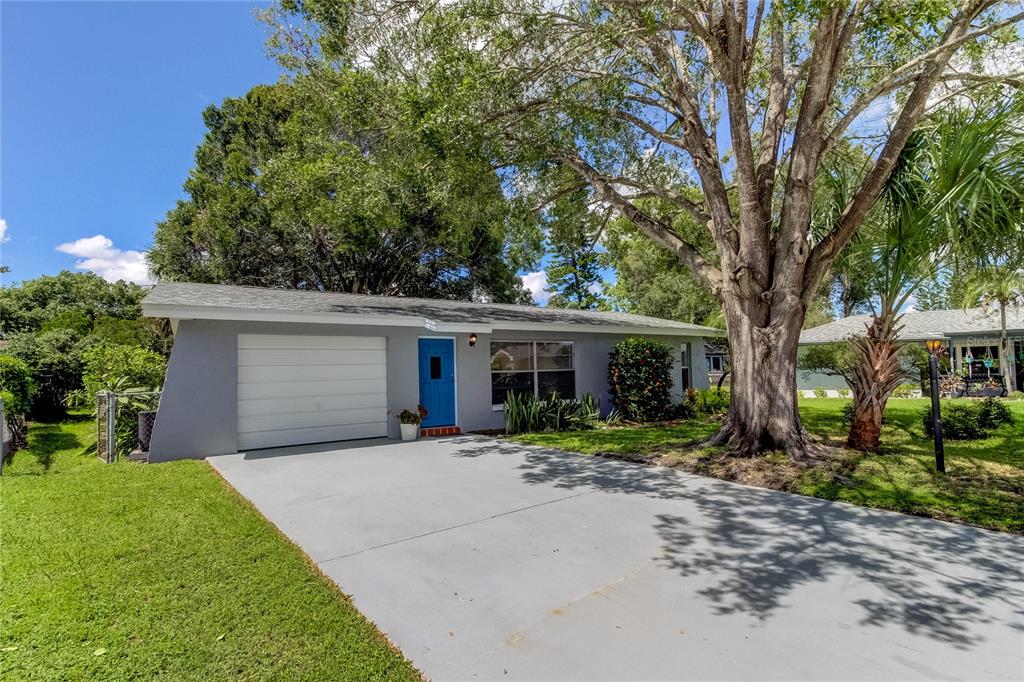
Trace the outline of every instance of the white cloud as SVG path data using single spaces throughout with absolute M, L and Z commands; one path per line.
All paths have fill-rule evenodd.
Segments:
M 7 225 L 6 220 L 0 218 L 0 244 L 6 243 L 9 239 L 9 235 L 7 233 Z
M 72 242 L 62 244 L 56 247 L 57 251 L 78 257 L 74 267 L 80 270 L 92 271 L 106 280 L 112 282 L 123 279 L 135 283 L 144 284 L 152 282 L 143 251 L 123 250 L 114 247 L 112 240 L 101 234 L 93 236 L 81 238 Z
M 537 271 L 522 276 L 523 286 L 530 291 L 535 302 L 542 305 L 547 302 L 548 295 L 545 289 L 548 284 L 546 273 L 545 271 Z

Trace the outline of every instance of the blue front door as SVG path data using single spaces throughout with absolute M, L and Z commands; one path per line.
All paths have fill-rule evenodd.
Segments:
M 427 413 L 421 424 L 426 427 L 456 425 L 455 404 L 455 373 L 454 340 L 448 339 L 420 338 L 419 343 L 419 386 L 420 404 L 426 408 Z

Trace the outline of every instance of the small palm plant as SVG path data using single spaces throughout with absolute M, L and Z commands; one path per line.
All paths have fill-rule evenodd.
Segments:
M 853 390 L 854 415 L 848 440 L 849 447 L 867 450 L 878 449 L 883 411 L 892 392 L 903 382 L 905 371 L 905 345 L 898 339 L 903 311 L 920 284 L 951 263 L 986 259 L 1001 245 L 1012 246 L 1014 235 L 1019 235 L 1019 218 L 1024 202 L 1024 138 L 1018 125 L 1024 106 L 1020 101 L 985 103 L 975 108 L 947 108 L 928 118 L 909 141 L 857 240 L 849 246 L 838 266 L 850 269 L 858 280 L 869 284 L 873 313 L 865 334 L 851 340 L 856 355 L 846 377 Z M 857 184 L 834 182 L 831 205 L 847 206 L 851 198 L 843 193 Z

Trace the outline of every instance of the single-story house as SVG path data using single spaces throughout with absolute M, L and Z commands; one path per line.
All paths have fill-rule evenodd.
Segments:
M 979 308 L 906 312 L 902 317 L 899 338 L 904 341 L 923 344 L 929 339 L 938 339 L 944 342 L 953 372 L 958 375 L 962 372 L 975 380 L 991 380 L 1009 389 L 1024 387 L 1024 308 L 1012 307 L 1007 309 L 1007 328 L 1012 354 L 1008 358 L 1000 344 L 1001 326 L 999 310 Z M 840 342 L 854 336 L 864 335 L 872 316 L 864 314 L 844 318 L 801 332 L 800 343 L 801 347 Z M 838 390 L 849 388 L 840 377 L 798 370 L 798 388 L 806 395 L 812 395 L 815 388 L 823 388 L 832 396 L 838 395 Z
M 510 390 L 578 397 L 590 392 L 608 410 L 607 362 L 610 350 L 620 339 L 640 335 L 662 340 L 676 350 L 673 384 L 676 399 L 688 386 L 707 387 L 703 338 L 723 333 L 711 328 L 631 314 L 513 305 L 187 283 L 158 283 L 143 300 L 144 316 L 170 318 L 175 338 L 150 444 L 149 461 L 191 458 L 271 447 L 399 435 L 397 413 L 422 405 L 428 410 L 422 425 L 428 435 L 503 427 L 502 403 Z

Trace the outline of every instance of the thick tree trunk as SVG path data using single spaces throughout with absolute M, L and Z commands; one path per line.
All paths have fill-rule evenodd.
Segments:
M 859 361 L 849 380 L 853 393 L 853 417 L 847 443 L 850 448 L 871 451 L 878 450 L 883 418 L 887 400 L 903 379 L 903 372 L 900 360 L 904 346 L 897 341 L 899 316 L 891 311 L 873 319 L 867 330 L 867 334 L 853 341 Z
M 725 307 L 732 368 L 730 383 L 730 408 L 721 430 L 708 441 L 707 445 L 725 446 L 730 454 L 738 456 L 755 456 L 768 451 L 784 451 L 795 457 L 808 456 L 815 448 L 814 442 L 804 430 L 798 411 L 796 381 L 797 344 L 804 317 L 805 309 L 799 301 L 791 301 L 770 309 L 761 302 L 749 301 L 745 304 L 727 300 Z M 765 316 L 767 324 L 758 325 L 753 317 Z M 754 315 L 744 312 L 754 307 Z

